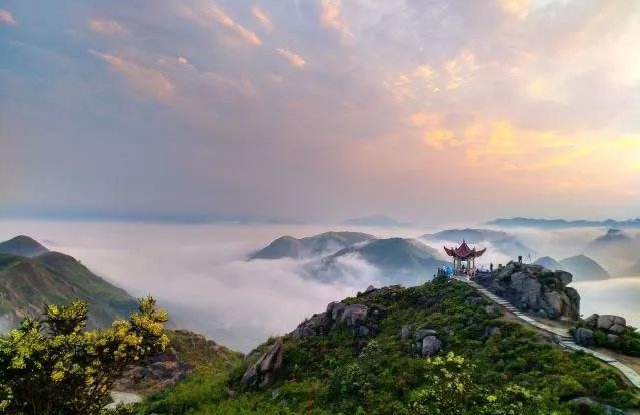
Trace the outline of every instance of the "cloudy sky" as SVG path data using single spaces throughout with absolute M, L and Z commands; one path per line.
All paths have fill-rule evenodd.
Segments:
M 640 2 L 625 0 L 207 0 L 65 1 L 1 0 L 0 13 L 0 215 L 75 217 L 88 216 L 185 219 L 239 217 L 333 221 L 376 212 L 427 224 L 445 220 L 483 220 L 498 216 L 580 217 L 589 218 L 638 216 L 640 197 Z

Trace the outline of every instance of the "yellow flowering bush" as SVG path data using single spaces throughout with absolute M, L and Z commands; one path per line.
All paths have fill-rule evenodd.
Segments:
M 21 322 L 21 326 L 0 338 L 0 413 L 32 415 L 89 415 L 102 413 L 102 409 L 108 401 L 108 395 L 113 384 L 127 366 L 154 353 L 165 349 L 168 339 L 164 332 L 164 324 L 168 319 L 166 311 L 157 309 L 155 300 L 150 297 L 140 298 L 138 311 L 132 314 L 128 320 L 116 320 L 110 327 L 99 330 L 85 331 L 88 309 L 87 304 L 78 300 L 66 306 L 51 304 L 45 306 L 43 319 L 27 318 Z

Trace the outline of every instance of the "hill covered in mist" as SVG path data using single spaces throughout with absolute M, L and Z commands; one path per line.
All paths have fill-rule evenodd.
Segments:
M 137 301 L 127 293 L 96 275 L 72 257 L 58 252 L 50 251 L 36 241 L 26 236 L 20 236 L 0 244 L 0 317 L 3 322 L 4 329 L 17 325 L 23 317 L 41 315 L 44 305 L 48 303 L 65 304 L 75 299 L 81 299 L 90 303 L 89 324 L 91 328 L 111 324 L 114 318 L 128 316 L 137 306 Z

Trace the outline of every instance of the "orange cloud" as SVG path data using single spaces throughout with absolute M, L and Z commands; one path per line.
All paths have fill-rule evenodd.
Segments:
M 294 67 L 302 68 L 306 65 L 306 61 L 299 55 L 292 52 L 286 49 L 280 48 L 276 48 L 277 52 Z
M 215 5 L 210 6 L 211 17 L 221 25 L 230 29 L 234 32 L 241 38 L 248 43 L 254 45 L 261 45 L 262 41 L 257 35 L 243 26 L 236 22 L 228 15 L 221 9 Z
M 445 62 L 442 69 L 447 76 L 446 88 L 450 90 L 459 88 L 459 87 L 468 83 L 472 80 L 475 71 L 481 67 L 476 62 L 476 54 L 469 50 L 463 50 L 453 58 Z
M 255 33 L 238 23 L 222 9 L 216 5 L 214 4 L 200 10 L 195 10 L 187 5 L 181 5 L 179 9 L 183 16 L 193 21 L 202 26 L 208 26 L 212 20 L 221 26 L 230 30 L 236 37 L 249 44 L 254 46 L 258 46 L 262 44 L 262 40 Z
M 1 22 L 10 26 L 17 26 L 18 24 L 14 17 L 10 11 L 5 9 L 0 9 L 0 22 Z
M 343 20 L 342 15 L 342 4 L 341 0 L 319 0 L 320 12 L 320 21 L 322 25 L 335 31 L 340 35 L 343 41 L 348 39 L 353 36 L 349 28 Z
M 252 14 L 255 20 L 263 26 L 268 32 L 271 32 L 275 29 L 271 21 L 266 14 L 262 11 L 258 5 L 254 5 L 251 9 Z
M 130 87 L 139 95 L 169 104 L 173 102 L 175 87 L 171 81 L 160 71 L 154 68 L 144 66 L 117 56 L 112 55 L 95 51 L 90 51 L 90 53 L 108 64 L 111 69 L 122 76 Z
M 87 25 L 91 31 L 104 35 L 114 36 L 127 34 L 127 30 L 118 22 L 114 20 L 103 19 L 97 18 L 91 18 Z
M 526 18 L 529 12 L 531 6 L 532 0 L 499 0 L 499 4 L 503 11 L 508 14 L 515 16 L 521 19 Z

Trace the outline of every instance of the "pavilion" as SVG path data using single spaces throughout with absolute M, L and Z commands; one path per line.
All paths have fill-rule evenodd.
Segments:
M 470 277 L 474 276 L 476 272 L 475 258 L 479 257 L 485 253 L 486 249 L 476 250 L 476 248 L 470 248 L 464 239 L 462 243 L 458 248 L 447 248 L 445 245 L 444 249 L 448 256 L 453 257 L 453 269 L 455 275 L 466 275 Z

